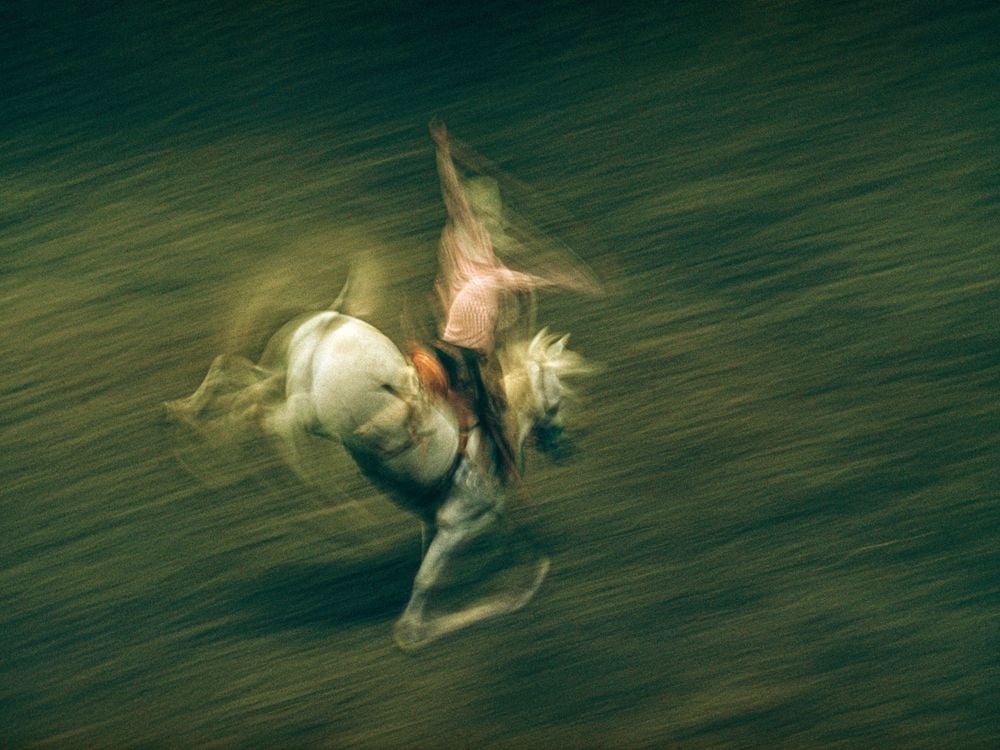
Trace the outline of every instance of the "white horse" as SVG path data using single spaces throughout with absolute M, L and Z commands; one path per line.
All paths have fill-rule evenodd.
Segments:
M 415 650 L 450 632 L 482 620 L 521 609 L 533 596 L 547 573 L 550 561 L 541 555 L 533 562 L 531 581 L 515 593 L 501 594 L 448 614 L 430 615 L 427 598 L 459 551 L 503 522 L 504 492 L 476 424 L 464 435 L 448 401 L 424 391 L 410 362 L 386 336 L 368 323 L 333 310 L 304 315 L 290 322 L 271 339 L 258 365 L 242 360 L 243 383 L 228 399 L 229 408 L 252 414 L 293 460 L 298 440 L 330 440 L 342 442 L 363 473 L 399 505 L 417 515 L 423 523 L 424 553 L 409 602 L 395 626 L 395 640 L 403 650 Z M 524 447 L 532 435 L 542 451 L 554 447 L 562 430 L 560 409 L 564 394 L 563 376 L 582 369 L 580 358 L 565 348 L 568 336 L 557 338 L 542 330 L 528 344 L 508 346 L 501 358 L 518 463 L 523 466 Z M 167 404 L 171 412 L 193 424 L 218 395 L 219 371 L 233 368 L 233 357 L 217 357 L 201 387 L 189 398 Z

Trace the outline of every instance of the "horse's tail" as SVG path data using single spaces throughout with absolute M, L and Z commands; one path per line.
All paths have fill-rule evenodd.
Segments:
M 329 305 L 327 309 L 334 312 L 341 312 L 346 301 L 352 285 L 353 275 L 353 270 L 348 276 L 335 300 Z
M 385 288 L 384 274 L 375 258 L 370 255 L 360 255 L 352 260 L 347 277 L 336 299 L 327 307 L 327 311 L 332 311 L 364 319 L 372 317 L 378 308 L 379 301 L 383 299 Z

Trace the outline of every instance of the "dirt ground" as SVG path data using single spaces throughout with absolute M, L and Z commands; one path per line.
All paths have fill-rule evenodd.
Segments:
M 998 317 L 998 10 L 986 2 L 946 11 L 927 3 L 672 3 L 638 13 L 563 2 L 491 4 L 489 11 L 410 3 L 153 3 L 45 11 L 23 3 L 3 12 L 0 127 L 0 301 L 4 322 L 0 448 L 0 743 L 5 746 L 542 747 L 987 747 L 999 735 L 1000 321 Z M 495 163 L 512 208 L 563 241 L 605 281 L 606 296 L 544 295 L 538 317 L 602 367 L 582 382 L 567 423 L 580 452 L 570 464 L 529 457 L 525 501 L 514 514 L 552 558 L 552 573 L 529 608 L 407 657 L 390 637 L 420 559 L 419 528 L 343 464 L 324 477 L 339 501 L 262 458 L 210 486 L 198 481 L 175 456 L 160 404 L 191 393 L 218 352 L 255 352 L 284 316 L 332 300 L 353 262 L 370 269 L 370 319 L 396 339 L 431 330 L 436 237 L 444 218 L 426 124 L 433 114 Z

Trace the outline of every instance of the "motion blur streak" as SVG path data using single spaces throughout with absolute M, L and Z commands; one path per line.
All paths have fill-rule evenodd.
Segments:
M 569 2 L 458 4 L 412 3 L 4 3 L 0 16 L 0 303 L 3 315 L 0 454 L 0 737 L 11 746 L 500 746 L 985 746 L 1000 734 L 997 706 L 1000 378 L 997 207 L 1000 11 L 995 3 L 660 2 L 604 13 Z M 611 290 L 601 299 L 552 294 L 542 300 L 538 322 L 572 334 L 575 349 L 604 366 L 583 384 L 573 416 L 577 459 L 559 466 L 533 455 L 518 519 L 552 560 L 551 573 L 528 610 L 443 641 L 414 658 L 397 653 L 388 634 L 420 562 L 415 524 L 342 466 L 327 477 L 354 505 L 323 505 L 325 494 L 247 447 L 243 470 L 202 485 L 174 457 L 159 405 L 193 390 L 219 351 L 254 358 L 276 325 L 299 310 L 329 305 L 356 257 L 376 271 L 369 320 L 396 339 L 430 330 L 437 236 L 444 219 L 426 124 L 433 114 L 522 185 L 510 195 L 515 212 L 572 248 Z

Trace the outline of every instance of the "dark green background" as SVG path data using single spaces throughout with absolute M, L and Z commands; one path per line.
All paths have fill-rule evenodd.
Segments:
M 585 4 L 566 2 L 475 4 L 379 2 L 3 3 L 0 18 L 0 296 L 3 325 L 0 520 L 0 744 L 52 746 L 728 746 L 987 747 L 1000 733 L 998 542 L 1000 460 L 999 17 L 996 4 L 786 2 Z M 354 257 L 382 274 L 373 320 L 397 337 L 426 323 L 442 211 L 426 123 L 433 114 L 526 185 L 518 207 L 558 232 L 609 284 L 606 298 L 544 297 L 541 317 L 604 368 L 582 383 L 572 422 L 581 456 L 571 465 L 532 459 L 520 519 L 553 557 L 553 573 L 524 613 L 470 631 L 412 658 L 393 649 L 390 626 L 405 602 L 420 552 L 415 523 L 338 466 L 326 478 L 363 507 L 323 506 L 321 495 L 267 462 L 213 489 L 194 481 L 174 457 L 159 403 L 190 393 L 220 350 L 253 351 L 283 310 L 330 301 Z

